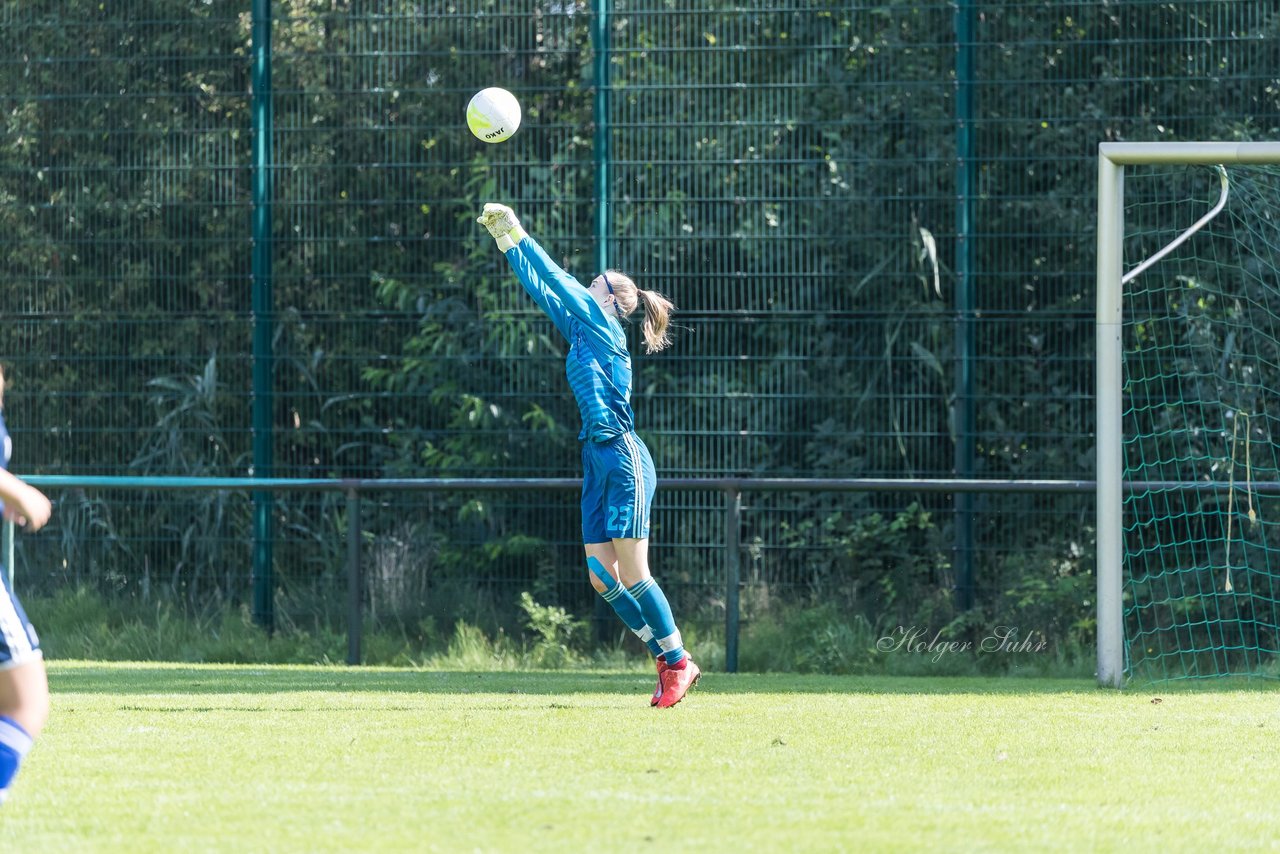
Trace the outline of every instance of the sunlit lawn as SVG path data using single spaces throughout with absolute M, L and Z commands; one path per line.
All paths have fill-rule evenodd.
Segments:
M 708 675 L 685 703 L 664 712 L 648 707 L 651 679 L 639 673 L 441 673 L 416 670 L 52 663 L 55 714 L 0 815 L 0 851 L 622 851 L 658 846 L 671 850 L 1208 850 L 1276 846 L 1275 782 L 1280 781 L 1280 694 L 1273 687 L 1102 690 L 1085 681 Z

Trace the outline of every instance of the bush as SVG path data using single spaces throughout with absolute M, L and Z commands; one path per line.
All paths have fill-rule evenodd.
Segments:
M 739 644 L 739 668 L 747 671 L 845 674 L 864 672 L 871 669 L 875 648 L 875 638 L 871 625 L 862 616 L 849 617 L 841 612 L 833 602 L 810 608 L 796 607 L 781 609 L 746 624 L 742 628 Z
M 525 613 L 527 626 L 535 634 L 535 641 L 528 654 L 528 663 L 535 668 L 558 669 L 582 662 L 582 655 L 573 646 L 574 639 L 585 635 L 586 622 L 573 618 L 563 607 L 539 605 L 528 591 L 521 593 L 520 606 Z

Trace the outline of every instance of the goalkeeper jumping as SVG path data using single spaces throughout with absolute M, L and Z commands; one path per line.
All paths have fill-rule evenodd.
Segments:
M 614 271 L 604 271 L 586 287 L 555 263 L 521 226 L 513 211 L 504 205 L 486 204 L 478 222 L 486 227 L 528 293 L 546 313 L 569 344 L 566 373 L 582 417 L 582 534 L 591 584 L 655 656 L 659 681 L 650 704 L 664 709 L 679 703 L 701 674 L 685 650 L 666 597 L 650 573 L 648 562 L 649 517 L 657 476 L 649 451 L 635 432 L 631 407 L 632 369 L 622 322 L 643 303 L 646 352 L 655 352 L 671 344 L 667 328 L 673 304 L 658 293 L 640 290 L 630 278 Z

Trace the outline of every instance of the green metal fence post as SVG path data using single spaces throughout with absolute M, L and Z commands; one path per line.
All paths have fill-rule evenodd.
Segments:
M 272 24 L 270 0 L 252 0 L 252 111 L 254 136 L 252 194 L 252 266 L 253 360 L 252 381 L 253 475 L 259 479 L 273 476 L 273 365 L 272 342 L 274 317 L 272 290 L 272 153 L 271 32 Z M 274 629 L 272 495 L 268 491 L 254 492 L 253 600 L 255 620 L 270 632 Z
M 954 471 L 957 478 L 967 479 L 973 477 L 975 456 L 974 361 L 973 222 L 973 197 L 974 163 L 972 147 L 975 9 L 971 0 L 962 0 L 956 4 L 955 27 L 957 45 L 956 62 L 956 179 L 957 185 L 955 331 L 955 428 Z M 960 493 L 955 496 L 954 551 L 957 603 L 962 610 L 972 608 L 974 601 L 973 540 L 973 495 Z
M 360 560 L 361 540 L 361 504 L 359 492 L 353 488 L 347 491 L 348 535 L 347 550 L 348 602 L 348 649 L 347 664 L 356 665 L 361 664 L 362 607 L 362 585 Z
M 608 269 L 609 213 L 608 209 L 609 105 L 609 8 L 612 0 L 595 0 L 591 34 L 594 57 L 593 65 L 594 83 L 593 119 L 595 124 L 593 150 L 594 168 L 594 201 L 595 273 Z M 598 641 L 605 642 L 616 623 L 612 609 L 601 597 L 596 597 L 594 607 L 595 633 Z
M 725 546 L 726 554 L 726 574 L 725 601 L 726 611 L 725 666 L 726 672 L 735 673 L 738 669 L 738 646 L 740 626 L 740 614 L 739 591 L 741 574 L 739 536 L 741 517 L 741 490 L 737 485 L 726 490 Z
M 594 137 L 595 205 L 595 229 L 596 247 L 595 256 L 597 271 L 605 270 L 608 265 L 609 212 L 608 208 L 609 182 L 609 120 L 610 54 L 609 17 L 611 0 L 596 0 L 592 28 L 592 37 L 594 52 L 594 96 L 593 117 L 595 124 Z

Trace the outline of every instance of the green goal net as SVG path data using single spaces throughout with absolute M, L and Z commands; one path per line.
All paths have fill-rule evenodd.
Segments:
M 1164 166 L 1129 166 L 1124 176 L 1123 308 L 1124 562 L 1122 598 L 1128 675 L 1141 681 L 1235 675 L 1280 676 L 1280 460 L 1276 448 L 1280 423 L 1280 166 Z

